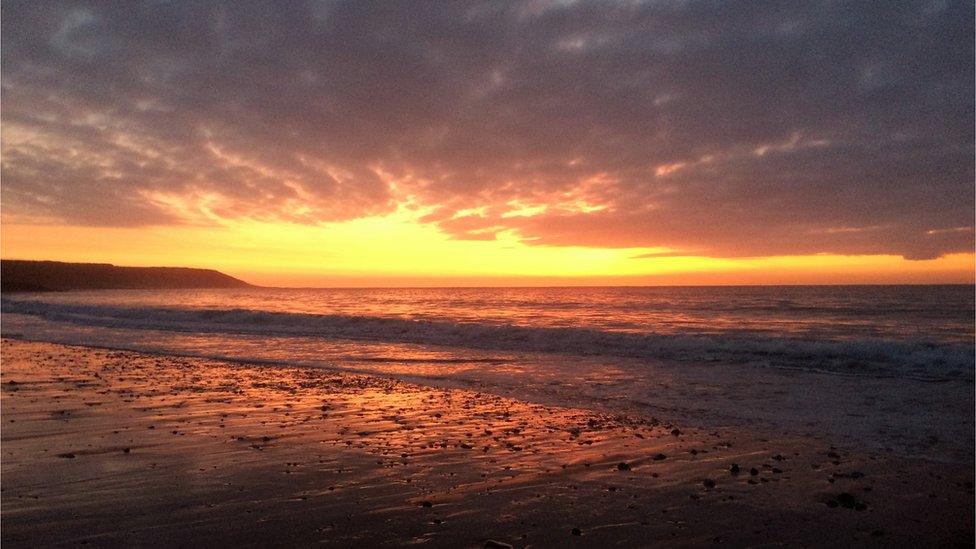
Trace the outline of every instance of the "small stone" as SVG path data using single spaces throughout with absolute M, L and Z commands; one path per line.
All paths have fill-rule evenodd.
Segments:
M 751 468 L 750 471 L 750 475 L 752 476 L 756 476 L 759 474 L 759 470 L 755 468 Z
M 428 501 L 429 500 L 425 500 L 421 502 L 420 505 L 421 506 L 425 508 L 430 508 L 433 506 L 432 502 Z
M 573 536 L 581 536 L 582 533 L 580 529 L 578 528 L 573 528 L 571 532 Z
M 627 471 L 631 469 L 630 465 L 624 462 L 620 462 L 619 464 L 618 462 L 617 469 L 620 471 Z
M 679 436 L 681 433 L 682 432 L 678 429 L 676 428 L 672 430 L 671 433 L 674 436 Z
M 664 453 L 659 453 L 655 455 L 651 458 L 655 461 L 660 461 L 666 459 L 667 457 Z
M 72 459 L 76 457 L 75 454 L 69 452 L 67 453 L 62 453 L 57 455 L 57 457 L 62 458 L 68 459 Z
M 839 505 L 846 508 L 854 508 L 856 503 L 854 496 L 849 493 L 844 492 L 837 495 L 836 499 Z
M 705 479 L 702 484 L 707 488 L 709 489 L 714 488 L 716 484 L 714 480 L 710 479 Z
M 729 470 L 731 474 L 735 475 L 739 474 L 740 470 L 740 466 L 738 464 L 734 463 L 733 463 L 730 468 Z

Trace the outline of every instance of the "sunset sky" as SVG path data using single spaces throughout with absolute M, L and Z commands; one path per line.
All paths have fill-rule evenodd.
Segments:
M 0 256 L 12 258 L 212 267 L 263 285 L 656 284 L 972 282 L 974 274 L 974 10 L 972 1 L 841 3 L 590 2 L 563 0 L 546 2 L 26 2 L 2 3 L 2 179 L 0 183 Z

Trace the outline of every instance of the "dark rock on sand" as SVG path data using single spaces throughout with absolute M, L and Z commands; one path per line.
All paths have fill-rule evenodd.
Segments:
M 705 487 L 710 489 L 715 487 L 716 485 L 715 481 L 711 479 L 704 479 L 702 483 Z
M 667 457 L 664 453 L 659 453 L 655 455 L 651 458 L 655 461 L 660 461 L 666 459 Z
M 842 478 L 857 479 L 862 478 L 866 475 L 859 471 L 852 471 L 845 473 L 834 473 L 834 477 Z
M 580 529 L 578 528 L 573 528 L 571 532 L 573 536 L 580 536 L 582 533 Z
M 740 470 L 740 466 L 737 464 L 733 463 L 730 467 L 729 472 L 734 475 L 739 474 Z
M 425 508 L 430 508 L 433 506 L 432 502 L 425 500 L 421 502 L 420 505 L 421 506 Z
M 759 474 L 759 470 L 756 468 L 751 468 L 750 471 L 750 475 L 752 476 L 756 476 Z
M 844 492 L 837 495 L 836 499 L 839 505 L 843 507 L 854 509 L 856 502 L 856 500 L 852 494 Z
M 627 471 L 631 469 L 630 465 L 624 462 L 620 462 L 619 464 L 618 462 L 617 469 L 620 471 Z

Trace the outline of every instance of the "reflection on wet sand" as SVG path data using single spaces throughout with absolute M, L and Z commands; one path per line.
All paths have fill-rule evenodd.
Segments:
M 58 543 L 207 545 L 212 543 L 253 545 L 425 543 L 470 546 L 669 543 L 674 545 L 783 543 L 790 544 L 906 543 L 915 536 L 942 543 L 969 542 L 973 526 L 973 475 L 969 467 L 852 453 L 815 439 L 770 439 L 742 428 L 699 430 L 650 416 L 604 414 L 589 410 L 539 405 L 470 390 L 433 388 L 380 377 L 309 368 L 290 368 L 148 355 L 4 340 L 2 390 L 3 543 L 18 546 Z

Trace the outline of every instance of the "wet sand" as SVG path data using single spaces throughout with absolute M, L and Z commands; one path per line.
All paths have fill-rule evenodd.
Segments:
M 305 368 L 276 367 L 2 340 L 2 470 L 0 542 L 9 547 L 48 545 L 201 545 L 288 546 L 299 545 L 554 546 L 729 546 L 972 545 L 974 528 L 973 463 L 934 463 L 852 450 L 807 438 L 774 437 L 744 428 L 702 429 L 669 423 L 668 417 L 628 416 L 529 403 L 468 390 L 430 388 L 388 378 Z

